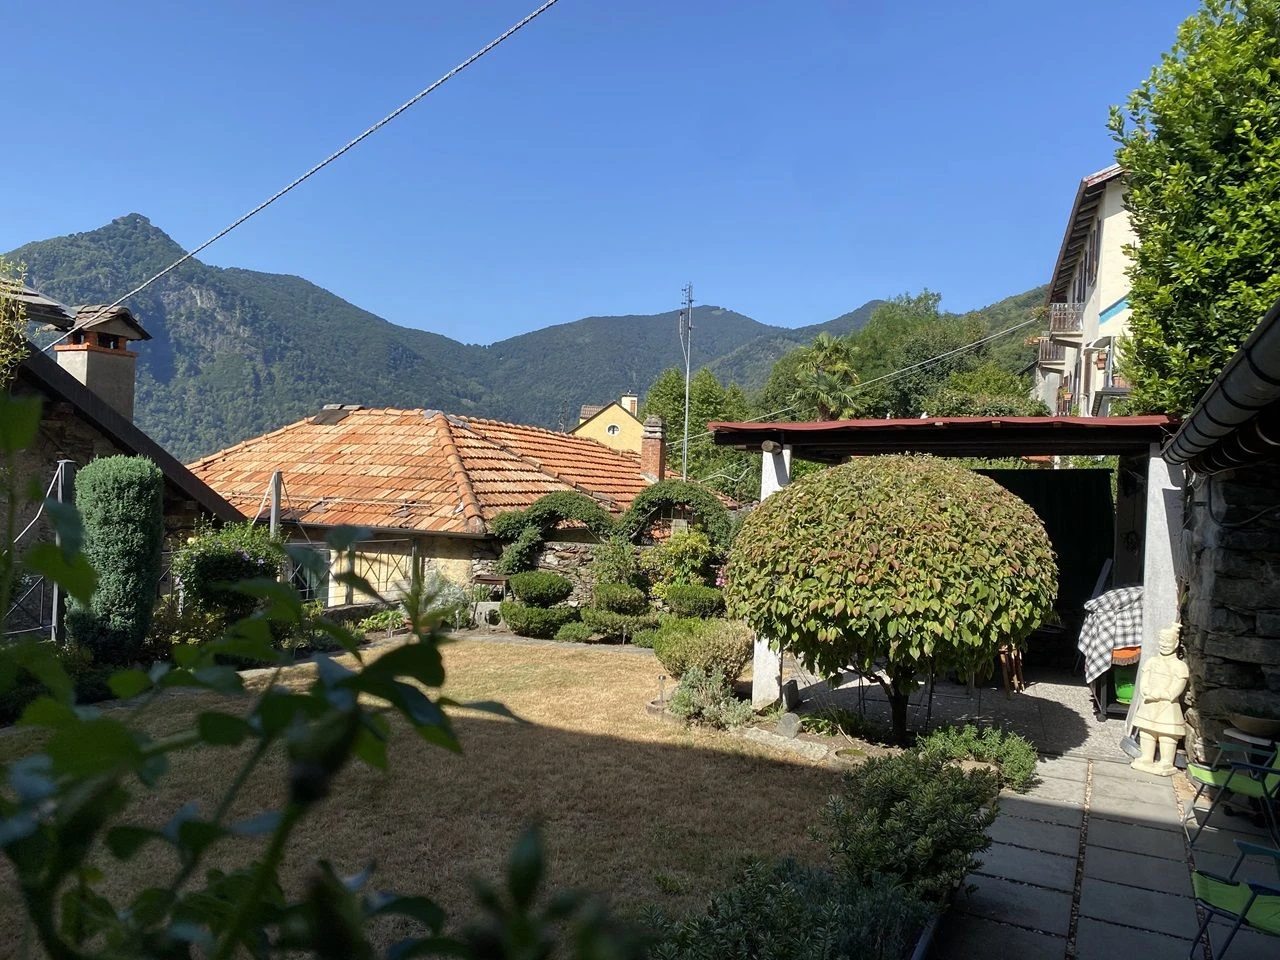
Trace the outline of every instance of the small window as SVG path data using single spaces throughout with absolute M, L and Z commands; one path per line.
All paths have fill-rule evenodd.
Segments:
M 620 433 L 620 429 L 619 425 L 615 424 L 610 424 L 607 428 L 607 433 L 612 436 L 616 436 Z

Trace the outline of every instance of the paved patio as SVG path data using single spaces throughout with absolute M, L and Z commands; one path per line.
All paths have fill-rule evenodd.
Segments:
M 1053 675 L 1033 681 L 1025 692 L 1008 697 L 991 683 L 971 691 L 961 684 L 937 683 L 933 694 L 932 723 L 971 722 L 996 725 L 1025 735 L 1042 754 L 1038 783 L 1025 794 L 1004 792 L 982 867 L 969 878 L 974 890 L 960 895 L 940 931 L 932 954 L 939 960 L 988 960 L 997 956 L 1033 960 L 1136 960 L 1189 957 L 1201 918 L 1192 896 L 1190 877 L 1193 867 L 1226 874 L 1235 860 L 1234 837 L 1256 838 L 1260 831 L 1245 818 L 1217 815 L 1191 851 L 1180 819 L 1191 794 L 1183 778 L 1161 778 L 1133 771 L 1119 746 L 1124 722 L 1095 720 L 1087 688 L 1078 676 Z M 879 689 L 851 683 L 835 687 L 801 683 L 807 711 L 828 706 L 865 709 L 867 715 L 887 722 L 887 704 Z M 1230 947 L 1229 960 L 1277 960 L 1280 941 L 1243 930 Z M 1240 875 L 1276 881 L 1275 867 L 1255 859 Z M 912 698 L 911 724 L 921 729 L 928 707 L 926 690 Z M 1216 949 L 1229 928 L 1217 922 L 1208 931 Z M 1204 957 L 1203 945 L 1194 945 L 1194 957 Z

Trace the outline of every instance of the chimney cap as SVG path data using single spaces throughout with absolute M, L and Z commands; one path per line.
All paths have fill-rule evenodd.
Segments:
M 150 340 L 151 336 L 138 321 L 129 308 L 119 305 L 109 308 L 107 304 L 81 305 L 76 308 L 75 321 L 71 329 L 75 331 L 91 329 L 102 329 L 128 340 Z
M 655 414 L 648 417 L 643 421 L 644 432 L 643 436 L 647 439 L 661 439 L 665 437 L 665 424 L 662 418 Z

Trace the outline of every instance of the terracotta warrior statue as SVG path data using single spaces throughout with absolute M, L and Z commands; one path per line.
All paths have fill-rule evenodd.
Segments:
M 1142 701 L 1133 722 L 1139 730 L 1141 757 L 1132 761 L 1131 766 L 1137 770 L 1163 776 L 1173 775 L 1175 768 L 1173 763 L 1178 741 L 1184 734 L 1184 719 L 1180 699 L 1188 685 L 1189 668 L 1176 654 L 1179 643 L 1180 624 L 1174 624 L 1159 633 L 1159 655 L 1145 660 L 1140 669 L 1138 686 Z

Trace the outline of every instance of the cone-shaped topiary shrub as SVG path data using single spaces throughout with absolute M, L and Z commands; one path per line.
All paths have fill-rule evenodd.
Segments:
M 831 676 L 850 665 L 870 675 L 879 662 L 892 708 L 895 736 L 905 738 L 907 697 L 925 669 L 979 671 L 991 663 L 1000 643 L 1021 643 L 1052 608 L 1057 589 L 1057 568 L 1051 544 L 1040 520 L 1026 503 L 991 480 L 947 460 L 929 457 L 885 456 L 865 458 L 806 476 L 765 500 L 745 521 L 730 553 L 725 592 L 730 615 L 743 618 L 762 635 L 795 654 L 810 668 Z
M 156 602 L 163 537 L 163 476 L 159 468 L 146 457 L 112 456 L 93 460 L 78 471 L 75 480 L 76 503 L 84 526 L 84 555 L 98 572 L 98 585 L 88 606 L 73 602 L 68 611 L 67 623 L 70 641 L 91 650 L 96 663 L 128 665 L 140 657 Z

